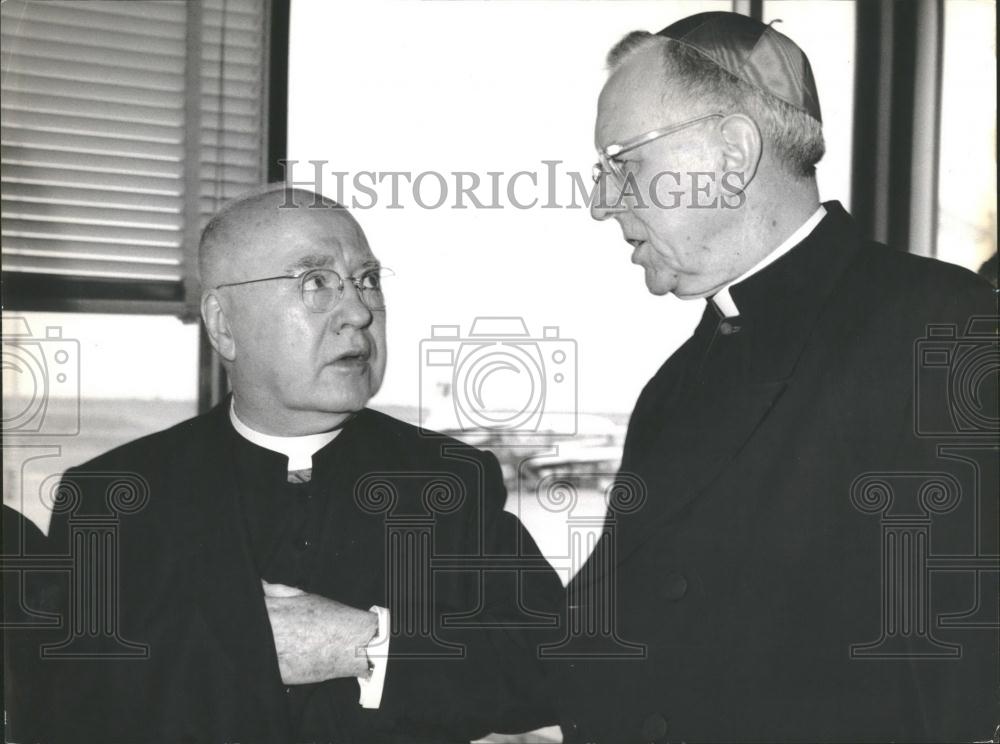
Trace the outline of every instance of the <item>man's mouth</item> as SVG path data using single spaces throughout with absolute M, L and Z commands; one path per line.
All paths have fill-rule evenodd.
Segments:
M 347 352 L 337 356 L 331 363 L 335 366 L 346 367 L 360 366 L 368 363 L 370 359 L 370 351 L 366 349 L 359 349 L 361 350 Z

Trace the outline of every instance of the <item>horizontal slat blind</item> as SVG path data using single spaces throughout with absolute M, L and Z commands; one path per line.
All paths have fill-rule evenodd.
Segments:
M 265 177 L 262 171 L 262 125 L 264 90 L 263 22 L 264 10 L 261 2 L 233 2 L 229 0 L 206 0 L 202 3 L 201 146 L 201 197 L 198 216 L 202 227 L 222 203 L 247 190 L 248 185 L 262 182 Z
M 186 90 L 189 9 L 179 0 L 66 0 L 62 1 L 6 0 L 2 5 L 2 249 L 5 283 L 24 275 L 101 279 L 122 283 L 171 282 L 192 291 L 193 251 L 183 243 L 193 220 L 199 229 L 224 201 L 262 182 L 265 0 L 201 0 L 200 56 L 200 91 Z M 187 105 L 199 106 L 200 131 L 185 132 Z M 200 189 L 197 199 L 185 199 L 185 178 L 192 169 Z M 185 162 L 187 136 L 197 137 L 199 161 Z

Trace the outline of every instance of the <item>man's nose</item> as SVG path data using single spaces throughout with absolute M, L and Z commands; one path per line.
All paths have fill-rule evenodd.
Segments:
M 351 281 L 345 281 L 342 297 L 335 308 L 335 323 L 338 327 L 345 326 L 351 326 L 359 328 L 364 328 L 371 324 L 373 317 L 373 312 L 363 301 L 359 290 Z
M 622 197 L 621 189 L 610 176 L 605 175 L 595 184 L 595 188 L 591 202 L 590 209 L 591 217 L 595 220 L 601 221 L 625 210 Z

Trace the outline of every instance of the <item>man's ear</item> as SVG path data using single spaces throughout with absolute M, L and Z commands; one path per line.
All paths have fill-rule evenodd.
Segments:
M 763 151 L 762 135 L 755 121 L 744 114 L 735 114 L 726 117 L 722 122 L 719 129 L 722 140 L 723 173 L 736 173 L 740 176 L 730 178 L 741 185 L 740 191 L 746 188 L 755 176 Z
M 235 359 L 236 351 L 236 344 L 224 309 L 217 294 L 213 291 L 203 294 L 201 302 L 201 315 L 211 344 L 216 351 L 225 360 L 231 362 Z

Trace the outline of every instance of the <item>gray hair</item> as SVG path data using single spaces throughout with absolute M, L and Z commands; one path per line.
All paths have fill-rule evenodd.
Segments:
M 770 145 L 778 162 L 791 174 L 799 179 L 815 176 L 815 166 L 824 155 L 825 147 L 821 123 L 802 111 L 766 92 L 736 77 L 693 49 L 681 43 L 642 31 L 632 31 L 621 39 L 607 55 L 607 66 L 613 72 L 638 51 L 662 41 L 665 81 L 678 87 L 690 103 L 705 106 L 705 113 L 742 113 L 753 119 L 760 128 L 766 145 Z

